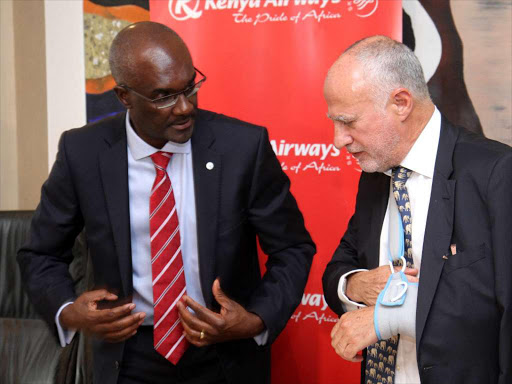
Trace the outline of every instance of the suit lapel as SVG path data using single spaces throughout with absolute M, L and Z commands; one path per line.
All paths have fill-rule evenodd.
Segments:
M 217 232 L 218 212 L 220 193 L 220 174 L 222 169 L 221 156 L 213 150 L 215 138 L 210 125 L 208 117 L 202 111 L 198 111 L 197 118 L 192 139 L 192 151 L 196 208 L 199 268 L 202 291 L 207 307 L 212 308 L 216 305 L 211 289 L 215 277 L 216 238 Z
M 443 117 L 434 173 L 431 195 L 428 212 L 422 253 L 421 274 L 418 295 L 416 321 L 416 344 L 418 348 L 444 263 L 443 257 L 449 250 L 453 228 L 454 206 L 455 180 L 449 180 L 453 170 L 452 159 L 454 148 L 458 134 L 454 127 Z
M 109 148 L 100 154 L 100 161 L 99 159 L 101 177 L 116 250 L 117 254 L 123 290 L 125 295 L 130 295 L 132 292 L 132 275 L 130 233 L 129 202 L 128 169 L 127 156 L 127 143 L 125 127 L 125 120 L 126 114 L 122 113 L 119 117 L 114 120 L 113 126 L 112 135 L 104 137 Z

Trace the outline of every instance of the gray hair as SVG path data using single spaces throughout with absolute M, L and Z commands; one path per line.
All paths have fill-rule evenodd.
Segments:
M 377 100 L 383 101 L 388 99 L 389 95 L 394 89 L 402 87 L 408 89 L 415 98 L 421 101 L 431 101 L 430 96 L 421 65 L 418 59 L 410 49 L 405 45 L 385 36 L 373 36 L 361 40 L 353 44 L 344 51 L 343 55 L 350 54 L 359 61 L 370 79 L 372 85 L 374 96 Z

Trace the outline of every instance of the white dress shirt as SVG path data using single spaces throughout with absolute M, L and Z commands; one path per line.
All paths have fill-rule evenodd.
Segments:
M 167 173 L 172 184 L 178 217 L 181 244 L 186 284 L 187 295 L 203 306 L 205 302 L 200 283 L 198 251 L 195 197 L 191 143 L 191 139 L 184 144 L 168 142 L 160 149 L 155 148 L 148 144 L 138 136 L 131 125 L 128 112 L 126 116 L 126 129 L 128 149 L 128 177 L 131 245 L 132 252 L 133 302 L 136 306 L 134 312 L 145 312 L 146 316 L 142 325 L 153 325 L 153 301 L 149 217 L 149 206 L 150 194 L 156 175 L 154 164 L 150 156 L 159 151 L 165 151 L 173 154 L 167 168 Z M 65 303 L 56 314 L 56 322 L 61 345 L 64 346 L 70 342 L 75 332 L 72 330 L 64 331 L 59 322 L 59 316 L 63 308 L 72 303 Z M 254 338 L 259 345 L 265 344 L 269 335 L 266 330 Z
M 414 267 L 420 270 L 425 229 L 430 198 L 441 125 L 441 116 L 436 107 L 434 113 L 409 152 L 400 165 L 413 171 L 406 183 L 411 207 L 412 233 L 412 248 Z M 415 384 L 420 382 L 416 353 L 416 340 L 405 336 L 401 336 L 398 345 L 396 363 L 395 384 Z M 399 215 L 396 202 L 393 196 L 392 183 L 390 183 L 390 190 L 387 208 L 382 227 L 380 239 L 379 258 L 379 266 L 388 265 L 388 252 L 396 254 L 398 233 L 398 220 L 394 219 Z M 346 289 L 346 279 L 350 274 L 366 270 L 358 269 L 341 276 L 338 288 L 338 295 L 346 311 L 350 311 L 365 305 L 349 300 L 345 293 Z M 391 169 L 384 174 L 391 176 Z
M 149 208 L 150 194 L 156 175 L 154 164 L 150 156 L 159 151 L 169 152 L 173 154 L 166 170 L 172 185 L 178 214 L 179 230 L 186 283 L 187 295 L 205 307 L 205 303 L 200 284 L 196 220 L 196 212 L 191 145 L 190 140 L 183 144 L 168 142 L 160 150 L 149 145 L 136 134 L 129 121 L 129 113 L 127 113 L 126 126 L 128 149 L 128 175 L 131 243 L 132 255 L 133 287 L 134 291 L 133 302 L 136 306 L 135 311 L 142 311 L 147 314 L 142 325 L 153 325 L 153 299 L 149 218 Z

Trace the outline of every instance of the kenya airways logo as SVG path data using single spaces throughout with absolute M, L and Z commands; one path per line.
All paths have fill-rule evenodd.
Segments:
M 168 6 L 170 14 L 177 20 L 180 21 L 186 20 L 191 18 L 193 19 L 197 19 L 202 16 L 202 11 L 198 11 L 200 4 L 200 0 L 169 0 Z
M 233 11 L 234 22 L 255 25 L 267 22 L 291 22 L 296 23 L 311 20 L 321 21 L 339 19 L 343 16 L 339 7 L 342 0 L 167 0 L 169 13 L 176 21 L 184 21 L 190 19 L 199 19 L 206 11 Z M 346 5 L 348 12 L 355 11 L 356 16 L 365 18 L 374 14 L 378 7 L 380 0 L 346 0 Z M 292 7 L 312 7 L 316 7 L 307 11 L 302 11 Z M 261 13 L 252 14 L 244 13 L 250 10 L 261 11 Z M 326 9 L 331 5 L 337 8 L 331 8 L 332 12 Z
M 353 4 L 356 6 L 357 12 L 358 13 L 356 13 L 358 17 L 365 18 L 370 16 L 377 10 L 379 3 L 378 5 L 378 0 L 353 0 Z M 349 8 L 351 3 L 352 2 L 349 2 Z

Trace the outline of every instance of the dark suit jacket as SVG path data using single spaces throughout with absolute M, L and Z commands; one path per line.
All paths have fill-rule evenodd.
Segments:
M 289 180 L 282 170 L 268 140 L 267 131 L 263 128 L 210 112 L 198 110 L 192 141 L 201 288 L 207 305 L 211 309 L 218 308 L 211 291 L 214 278 L 220 277 L 222 288 L 236 301 L 262 318 L 269 333 L 269 344 L 274 341 L 299 303 L 316 248 L 304 226 L 303 218 L 289 189 Z M 33 218 L 30 241 L 19 251 L 18 259 L 29 295 L 37 308 L 54 328 L 54 315 L 63 303 L 76 297 L 67 267 L 71 260 L 71 247 L 76 236 L 84 227 L 93 265 L 95 285 L 117 292 L 125 300 L 132 296 L 132 277 L 125 118 L 122 114 L 64 133 L 61 138 L 56 162 L 42 189 L 41 201 Z M 270 347 L 257 347 L 253 338 L 218 344 L 216 348 L 230 382 L 268 382 L 270 375 Z M 116 383 L 118 362 L 122 360 L 123 343 L 111 344 L 96 340 L 93 345 L 95 382 Z M 262 249 L 268 256 L 265 276 L 261 277 L 257 254 L 256 239 L 257 235 Z M 204 166 L 211 161 L 216 166 L 210 171 Z
M 512 212 L 512 151 L 509 147 L 453 126 L 443 117 L 424 239 L 416 317 L 416 340 L 418 364 L 421 380 L 424 384 L 455 383 L 474 384 L 497 383 L 512 383 L 512 244 L 511 240 Z M 390 178 L 382 173 L 363 173 L 360 180 L 355 212 L 339 245 L 323 276 L 324 291 L 329 306 L 340 315 L 344 312 L 336 292 L 341 275 L 357 268 L 378 268 L 380 234 L 388 200 Z M 449 254 L 450 244 L 456 244 L 457 253 L 446 260 L 441 256 Z

